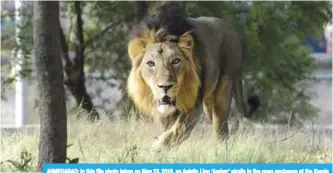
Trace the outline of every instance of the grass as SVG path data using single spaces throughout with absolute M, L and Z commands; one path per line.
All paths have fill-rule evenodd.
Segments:
M 211 124 L 203 123 L 199 123 L 189 139 L 179 146 L 167 151 L 157 154 L 150 151 L 150 147 L 154 136 L 158 135 L 160 129 L 153 123 L 141 120 L 113 120 L 105 119 L 95 124 L 91 124 L 81 119 L 77 120 L 69 120 L 68 125 L 68 144 L 73 144 L 68 149 L 68 158 L 80 158 L 79 162 L 84 163 L 90 162 L 99 163 L 143 163 L 166 162 L 171 163 L 176 162 L 201 163 L 222 162 L 233 163 L 237 162 L 248 163 L 280 163 L 284 162 L 301 163 L 332 163 L 332 146 L 324 147 L 319 145 L 326 140 L 331 143 L 331 137 L 323 138 L 313 134 L 307 134 L 298 130 L 291 132 L 275 135 L 264 131 L 251 133 L 251 130 L 239 130 L 231 136 L 227 143 L 222 143 L 212 140 L 210 133 Z M 38 135 L 38 129 L 31 132 L 18 132 L 15 136 L 1 131 L 1 147 L 1 172 L 12 171 L 18 170 L 13 165 L 5 160 L 14 160 L 19 162 L 21 152 L 26 151 L 31 154 L 31 161 L 25 170 L 32 171 L 37 162 L 39 133 Z M 286 137 L 293 133 L 292 137 Z

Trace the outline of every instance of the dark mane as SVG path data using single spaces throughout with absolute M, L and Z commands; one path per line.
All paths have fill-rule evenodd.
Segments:
M 160 29 L 164 29 L 166 33 L 162 34 L 165 35 L 169 35 L 180 36 L 187 31 L 191 30 L 192 26 L 187 22 L 186 18 L 187 16 L 184 9 L 179 2 L 162 2 L 153 8 L 153 13 L 147 16 L 143 19 L 143 23 L 149 28 L 147 29 L 155 29 L 156 31 Z

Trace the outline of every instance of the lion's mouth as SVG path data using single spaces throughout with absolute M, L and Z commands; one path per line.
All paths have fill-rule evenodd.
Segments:
M 175 106 L 176 105 L 176 101 L 171 99 L 169 96 L 164 96 L 162 99 L 158 100 L 158 105 L 170 105 Z
M 173 113 L 175 110 L 176 112 L 176 101 L 171 99 L 170 97 L 166 96 L 163 97 L 163 98 L 157 101 L 157 108 L 158 112 L 159 112 L 165 115 L 169 115 Z

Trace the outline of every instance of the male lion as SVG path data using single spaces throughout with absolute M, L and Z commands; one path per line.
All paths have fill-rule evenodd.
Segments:
M 214 135 L 224 138 L 228 135 L 228 128 L 227 119 L 230 112 L 232 94 L 234 94 L 237 105 L 245 117 L 249 117 L 259 108 L 259 98 L 254 95 L 245 100 L 243 96 L 242 75 L 242 64 L 246 48 L 241 36 L 231 26 L 220 19 L 213 17 L 205 17 L 191 18 L 186 16 L 184 11 L 177 2 L 168 2 L 158 6 L 154 14 L 145 18 L 143 27 L 138 27 L 128 46 L 128 53 L 132 63 L 132 68 L 128 80 L 128 93 L 139 110 L 153 117 L 161 124 L 164 131 L 153 144 L 153 149 L 159 151 L 162 147 L 181 142 L 188 138 L 198 119 L 202 102 L 204 112 L 212 122 Z

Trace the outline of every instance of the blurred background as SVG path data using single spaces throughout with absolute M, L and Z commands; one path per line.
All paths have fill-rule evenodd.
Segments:
M 278 2 L 274 1 L 261 2 L 241 1 L 202 2 L 198 1 L 194 2 L 186 1 L 183 5 L 190 17 L 206 16 L 226 17 L 247 37 L 249 52 L 245 65 L 246 74 L 244 79 L 247 85 L 248 92 L 256 92 L 260 95 L 261 105 L 257 118 L 253 120 L 278 125 L 302 126 L 312 124 L 322 128 L 331 128 L 332 122 L 332 14 L 330 1 L 315 1 L 311 2 L 289 1 Z M 126 81 L 131 65 L 127 55 L 126 47 L 131 29 L 148 13 L 153 5 L 159 2 L 111 1 L 79 2 L 61 1 L 61 27 L 59 37 L 61 41 L 67 101 L 68 116 L 73 117 L 78 115 L 87 116 L 86 111 L 92 112 L 91 116 L 126 117 L 132 115 L 129 110 L 134 109 L 126 94 Z M 26 80 L 27 98 L 26 107 L 28 117 L 24 120 L 25 124 L 39 124 L 35 109 L 38 102 L 36 95 L 35 76 L 33 62 L 33 1 L 21 1 L 22 7 L 16 12 L 14 1 L 1 1 L 1 126 L 15 124 L 15 75 L 19 75 L 15 71 L 16 59 L 12 51 L 21 49 L 24 57 L 24 64 L 22 74 Z M 15 14 L 22 20 L 16 23 Z M 21 44 L 17 44 L 16 38 L 20 38 Z M 19 28 L 20 32 L 15 32 L 15 28 Z

